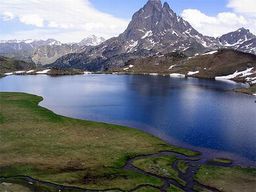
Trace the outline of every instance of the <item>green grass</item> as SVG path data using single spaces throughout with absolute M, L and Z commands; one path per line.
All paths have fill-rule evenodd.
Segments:
M 167 192 L 185 192 L 183 190 L 173 185 L 171 185 L 169 189 L 168 188 Z
M 233 162 L 233 161 L 229 159 L 223 158 L 216 158 L 210 161 L 213 162 L 220 163 L 229 164 Z
M 152 187 L 142 187 L 138 189 L 133 192 L 160 192 L 160 190 Z
M 172 164 L 178 159 L 174 156 L 161 156 L 163 157 L 150 158 L 140 159 L 133 162 L 133 165 L 147 172 L 157 175 L 170 178 L 171 179 L 173 179 L 180 183 L 181 185 L 185 185 L 186 183 L 178 177 L 178 172 L 172 168 Z
M 187 173 L 186 172 L 189 167 L 188 163 L 187 163 L 183 160 L 179 160 L 177 165 L 179 170 L 183 173 Z
M 198 172 L 195 177 L 196 180 L 201 183 L 205 185 L 213 187 L 221 191 L 230 191 L 235 192 L 248 191 L 248 192 L 253 190 L 256 189 L 256 169 L 250 168 L 233 167 L 229 168 L 206 165 L 203 165 Z
M 151 184 L 155 186 L 161 185 L 161 183 L 157 178 L 140 175 L 132 172 L 123 171 L 122 168 L 128 158 L 138 155 L 155 153 L 160 151 L 167 150 L 173 151 L 190 156 L 196 155 L 199 153 L 169 145 L 157 138 L 138 130 L 120 126 L 79 120 L 65 117 L 57 115 L 47 109 L 37 106 L 43 98 L 37 96 L 20 93 L 0 93 L 0 176 L 6 176 L 27 175 L 39 179 L 65 185 L 95 188 L 101 188 L 113 186 L 123 189 L 130 189 L 135 187 L 140 184 Z

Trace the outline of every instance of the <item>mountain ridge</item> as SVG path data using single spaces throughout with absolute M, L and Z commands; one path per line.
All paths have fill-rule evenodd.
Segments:
M 123 66 L 130 60 L 142 57 L 149 57 L 154 55 L 158 55 L 160 56 L 170 52 L 180 51 L 185 53 L 186 55 L 191 56 L 226 47 L 245 52 L 256 54 L 256 49 L 253 50 L 254 42 L 256 46 L 256 39 L 254 40 L 254 35 L 249 32 L 248 30 L 242 29 L 229 33 L 217 38 L 205 36 L 200 33 L 195 29 L 186 21 L 175 13 L 166 2 L 163 5 L 160 0 L 149 0 L 146 4 L 133 15 L 131 21 L 124 32 L 117 37 L 112 38 L 97 46 L 86 49 L 84 52 L 71 54 L 65 56 L 57 60 L 52 66 L 62 68 L 67 68 L 71 67 L 88 70 L 97 71 L 107 70 L 114 67 Z M 227 44 L 232 36 L 239 38 L 241 38 L 246 31 L 248 38 L 241 40 L 236 38 L 236 42 L 241 42 L 241 44 Z M 253 41 L 249 44 L 247 41 Z
M 77 43 L 63 43 L 54 39 L 40 40 L 34 40 L 30 39 L 24 40 L 0 40 L 0 54 L 1 56 L 13 58 L 18 60 L 22 60 L 26 62 L 33 62 L 37 65 L 42 65 L 49 64 L 55 62 L 59 58 L 67 54 L 71 53 L 80 52 L 84 50 L 88 46 L 94 46 L 99 44 L 106 40 L 102 37 L 97 37 L 94 35 L 88 37 Z

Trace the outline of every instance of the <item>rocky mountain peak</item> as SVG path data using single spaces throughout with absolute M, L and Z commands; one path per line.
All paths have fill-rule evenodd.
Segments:
M 80 46 L 95 46 L 100 44 L 106 40 L 102 37 L 98 37 L 95 35 L 91 35 L 93 36 L 90 36 L 82 40 L 82 41 L 78 43 Z
M 123 34 L 120 35 L 120 36 L 124 42 L 125 47 L 123 50 L 130 53 L 135 51 L 139 49 L 150 50 L 154 49 L 158 52 L 164 52 L 161 50 L 166 50 L 171 44 L 173 51 L 178 50 L 184 50 L 188 48 L 192 44 L 197 44 L 196 47 L 202 50 L 205 47 L 210 47 L 213 42 L 209 38 L 205 37 L 194 29 L 188 22 L 184 20 L 175 13 L 166 1 L 163 5 L 160 0 L 149 0 L 143 8 L 142 8 L 133 15 L 132 20 Z
M 250 32 L 250 30 L 243 28 L 241 28 L 237 30 L 226 34 L 220 37 L 219 39 L 220 43 L 224 46 L 230 46 L 235 47 L 240 45 L 249 40 L 256 38 L 256 36 Z
M 158 8 L 161 8 L 162 5 L 161 0 L 148 0 L 148 1 L 144 7 L 151 6 L 152 5 Z
M 177 17 L 176 13 L 172 10 L 167 2 L 166 1 L 163 5 L 163 11 L 164 11 L 170 14 L 170 16 Z
M 130 40 L 134 40 L 134 41 L 142 39 L 147 39 L 145 38 L 155 36 L 158 34 L 165 31 L 165 30 L 170 29 L 174 24 L 172 23 L 177 23 L 177 16 L 167 3 L 162 4 L 160 0 L 149 0 L 145 6 L 133 15 L 132 20 L 123 34 L 124 38 Z

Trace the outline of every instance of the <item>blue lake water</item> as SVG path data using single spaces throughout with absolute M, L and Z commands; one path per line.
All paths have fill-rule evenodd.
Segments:
M 228 90 L 241 86 L 237 84 L 206 80 L 192 79 L 178 79 L 167 77 L 158 76 L 116 75 L 91 75 L 73 76 L 53 77 L 42 75 L 36 76 L 10 76 L 0 79 L 0 91 L 11 91 L 33 93 L 44 97 L 44 101 L 39 104 L 59 114 L 77 118 L 126 125 L 146 131 L 171 143 L 194 147 L 214 149 L 226 152 L 255 161 L 256 161 L 256 97 L 235 93 Z

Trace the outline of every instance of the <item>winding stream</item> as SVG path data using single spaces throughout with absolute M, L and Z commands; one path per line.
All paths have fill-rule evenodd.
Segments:
M 158 153 L 146 155 L 140 155 L 133 158 L 129 159 L 123 168 L 125 170 L 133 171 L 137 173 L 149 176 L 155 177 L 163 181 L 163 186 L 159 187 L 154 186 L 145 184 L 136 186 L 134 189 L 129 190 L 129 192 L 135 191 L 142 187 L 152 187 L 158 189 L 162 192 L 166 192 L 171 184 L 187 192 L 194 192 L 193 187 L 197 185 L 210 191 L 215 192 L 220 192 L 216 189 L 199 183 L 193 178 L 199 169 L 200 165 L 208 164 L 210 159 L 208 159 L 202 156 L 189 157 L 175 152 L 168 151 L 164 151 Z M 174 156 L 178 159 L 172 164 L 172 168 L 179 173 L 179 178 L 186 182 L 185 187 L 178 182 L 176 180 L 150 173 L 138 168 L 133 165 L 133 162 L 140 159 L 150 158 L 154 158 L 164 156 Z M 62 192 L 73 190 L 78 192 L 82 192 L 89 191 L 87 192 L 102 191 L 124 191 L 124 190 L 116 188 L 111 189 L 99 190 L 82 189 L 82 188 L 64 186 L 42 181 L 26 176 L 17 176 L 15 177 L 11 177 L 11 179 L 20 179 L 24 181 L 23 185 L 28 187 L 33 191 L 37 191 L 35 187 L 39 183 L 54 189 L 59 192 L 64 191 Z M 178 160 L 183 160 L 188 163 L 189 167 L 185 173 L 183 173 L 178 169 L 177 164 Z M 216 166 L 231 167 L 236 165 L 232 163 L 228 164 L 220 163 L 215 163 Z M 0 182 L 8 182 L 8 178 L 0 178 Z

